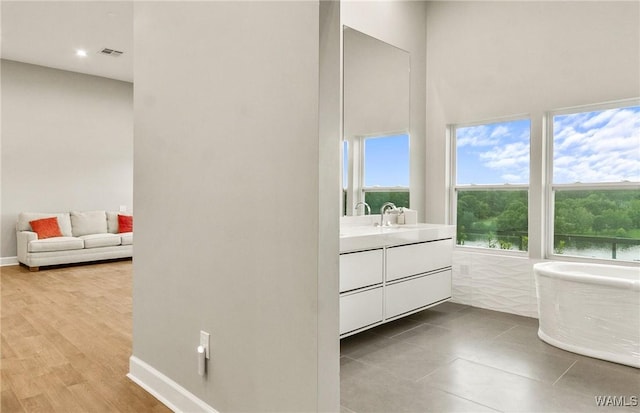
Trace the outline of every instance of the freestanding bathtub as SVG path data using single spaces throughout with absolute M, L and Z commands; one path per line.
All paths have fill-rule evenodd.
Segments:
M 640 268 L 608 265 L 561 262 L 545 262 L 534 265 L 538 305 L 539 321 L 538 335 L 543 341 L 565 350 L 605 360 L 640 368 Z

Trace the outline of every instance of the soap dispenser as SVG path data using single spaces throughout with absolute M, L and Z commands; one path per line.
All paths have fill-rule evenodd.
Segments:
M 397 223 L 398 225 L 402 225 L 406 223 L 405 222 L 404 208 L 402 207 L 399 208 L 399 212 L 397 215 Z

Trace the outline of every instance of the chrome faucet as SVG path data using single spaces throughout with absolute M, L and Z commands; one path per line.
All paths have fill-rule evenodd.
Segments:
M 371 215 L 371 209 L 369 205 L 365 202 L 359 202 L 354 206 L 354 210 L 358 210 L 356 209 L 360 206 L 364 206 L 366 208 L 363 208 L 363 213 L 366 215 Z
M 393 211 L 397 210 L 397 208 L 394 203 L 389 202 L 385 202 L 380 209 L 380 215 L 381 217 L 380 222 L 380 226 L 385 226 L 384 221 L 384 216 L 385 214 L 389 209 Z

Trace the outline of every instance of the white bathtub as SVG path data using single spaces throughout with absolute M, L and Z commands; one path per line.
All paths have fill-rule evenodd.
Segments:
M 640 268 L 609 265 L 557 262 L 545 262 L 534 265 L 538 303 L 539 323 L 538 335 L 543 341 L 565 350 L 597 358 L 640 368 Z

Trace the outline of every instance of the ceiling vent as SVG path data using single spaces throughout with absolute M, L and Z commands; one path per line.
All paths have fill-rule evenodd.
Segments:
M 118 57 L 124 53 L 121 51 L 116 50 L 108 48 L 104 48 L 98 53 L 115 57 Z

